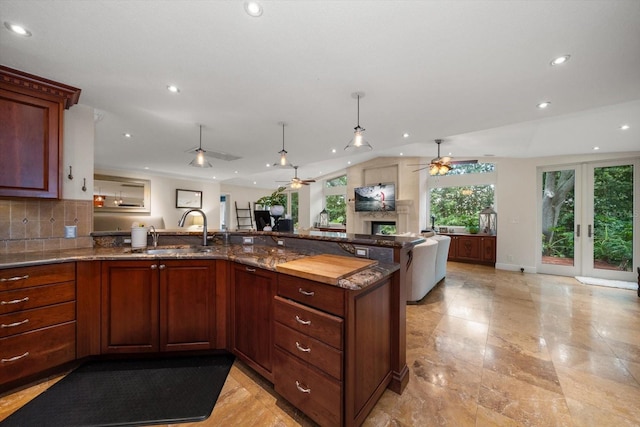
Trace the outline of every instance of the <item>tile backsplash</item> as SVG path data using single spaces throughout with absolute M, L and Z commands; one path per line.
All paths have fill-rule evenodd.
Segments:
M 91 200 L 66 200 L 4 199 L 0 202 L 0 254 L 8 253 L 92 247 L 92 239 L 90 235 L 92 228 L 93 205 Z M 77 238 L 65 238 L 65 226 L 77 226 Z

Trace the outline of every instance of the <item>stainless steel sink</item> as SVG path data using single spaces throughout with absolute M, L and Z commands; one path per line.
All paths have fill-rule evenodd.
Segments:
M 203 247 L 181 247 L 179 248 L 160 248 L 148 249 L 143 252 L 151 255 L 174 254 L 178 254 L 201 253 L 208 253 L 212 251 L 211 248 Z

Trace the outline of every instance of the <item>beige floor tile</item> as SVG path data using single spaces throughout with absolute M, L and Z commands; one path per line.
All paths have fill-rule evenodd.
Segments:
M 407 306 L 407 361 L 410 377 L 408 386 L 401 396 L 387 389 L 364 423 L 366 427 L 461 426 L 489 427 L 552 426 L 640 426 L 640 299 L 631 291 L 580 285 L 574 278 L 494 270 L 489 267 L 449 262 L 447 276 L 420 303 Z M 279 427 L 316 426 L 311 420 L 274 392 L 273 386 L 244 364 L 236 360 L 232 368 L 211 416 L 203 422 L 170 426 L 256 426 Z M 56 376 L 33 385 L 0 396 L 0 421 L 62 377 Z

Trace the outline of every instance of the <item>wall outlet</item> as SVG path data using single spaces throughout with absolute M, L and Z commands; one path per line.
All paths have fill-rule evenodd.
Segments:
M 65 233 L 64 237 L 68 239 L 73 239 L 77 237 L 77 226 L 65 226 Z
M 277 240 L 277 245 L 280 246 L 285 246 L 285 244 L 284 240 L 279 240 L 281 239 Z
M 242 239 L 242 244 L 245 245 L 253 245 L 254 243 L 254 238 L 251 236 L 243 236 Z
M 359 247 L 355 247 L 355 255 L 356 257 L 367 258 L 369 257 L 369 248 Z

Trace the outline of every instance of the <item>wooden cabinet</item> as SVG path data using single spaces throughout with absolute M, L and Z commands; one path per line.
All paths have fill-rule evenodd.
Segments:
M 448 234 L 452 239 L 449 249 L 448 260 L 453 261 L 475 263 L 491 265 L 495 265 L 496 259 L 496 235 L 474 234 Z
M 108 261 L 102 263 L 101 303 L 102 307 L 101 320 L 101 349 L 103 353 L 126 353 L 210 349 L 215 348 L 216 317 L 215 306 L 215 263 L 210 260 L 154 260 L 152 261 Z
M 75 359 L 76 335 L 76 302 L 75 263 L 57 264 L 0 270 L 0 385 L 44 371 Z
M 393 337 L 393 324 L 392 279 L 386 279 L 360 290 L 349 290 L 279 273 L 277 295 L 274 299 L 275 350 L 274 367 L 274 385 L 277 392 L 322 426 L 360 425 L 391 381 L 393 374 L 393 359 L 400 356 L 392 349 Z
M 63 110 L 78 102 L 80 90 L 75 88 L 5 67 L 0 65 L 0 149 L 3 153 L 0 157 L 0 196 L 52 198 L 59 198 L 61 194 L 62 175 L 59 170 L 62 157 L 63 125 Z
M 276 290 L 276 272 L 234 263 L 231 266 L 231 289 L 230 293 L 231 307 L 230 311 L 231 341 L 231 349 L 236 355 L 268 380 L 273 381 L 272 365 L 273 361 L 273 300 Z

